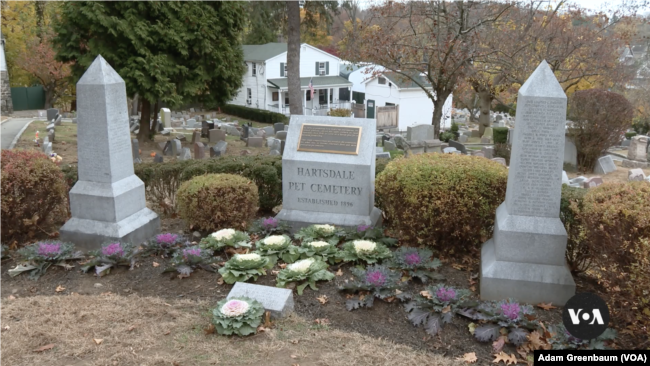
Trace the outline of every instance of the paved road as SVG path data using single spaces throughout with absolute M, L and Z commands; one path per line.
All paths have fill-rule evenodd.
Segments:
M 16 136 L 22 129 L 27 123 L 33 120 L 33 118 L 13 118 L 6 122 L 5 122 L 0 125 L 1 129 L 0 133 L 1 141 L 1 149 L 8 149 Z

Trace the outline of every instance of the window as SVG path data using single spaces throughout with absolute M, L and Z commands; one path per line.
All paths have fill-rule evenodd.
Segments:
M 386 85 L 386 78 L 382 77 L 378 77 L 378 84 L 382 85 Z
M 252 99 L 252 92 L 251 88 L 247 88 L 247 99 L 250 99 L 248 100 Z
M 329 89 L 329 102 L 332 103 L 333 103 L 333 96 L 334 92 L 332 91 L 335 89 Z
M 311 101 L 312 99 L 311 92 L 312 91 L 308 90 L 306 92 L 306 101 Z
M 272 101 L 275 102 L 279 101 L 279 92 L 272 92 Z
M 289 101 L 288 92 L 285 96 L 285 105 L 289 105 Z
M 394 103 L 390 103 L 386 102 L 385 105 L 386 106 L 395 106 L 395 104 Z
M 252 76 L 256 76 L 257 72 L 256 71 L 256 63 L 252 63 Z
M 319 62 L 319 75 L 326 75 L 326 69 L 325 62 Z
M 284 76 L 287 77 L 287 65 L 288 64 L 284 63 Z

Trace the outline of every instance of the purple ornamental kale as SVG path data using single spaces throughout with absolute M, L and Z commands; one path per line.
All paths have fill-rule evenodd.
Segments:
M 45 257 L 53 257 L 59 254 L 61 249 L 61 245 L 56 243 L 39 243 L 38 251 L 38 255 Z
M 374 270 L 376 271 L 371 271 L 366 274 L 366 281 L 370 284 L 376 287 L 380 287 L 386 284 L 387 280 L 387 277 L 382 271 L 378 270 Z
M 156 236 L 156 241 L 157 239 L 158 244 L 166 244 L 171 245 L 175 243 L 178 238 L 178 235 L 169 233 L 163 233 L 165 234 L 160 234 Z
M 518 303 L 503 303 L 501 306 L 501 310 L 504 316 L 508 317 L 511 320 L 517 320 L 519 317 L 520 307 Z
M 274 218 L 270 217 L 262 220 L 262 226 L 266 229 L 272 228 L 276 228 L 278 226 L 279 220 L 278 220 Z
M 191 256 L 195 256 L 197 257 L 201 256 L 201 249 L 199 248 L 189 248 L 187 249 L 183 249 L 183 250 L 182 254 L 185 260 L 189 260 L 187 259 Z
M 404 256 L 404 262 L 409 265 L 412 266 L 420 264 L 422 260 L 418 253 L 416 252 L 412 252 L 414 253 L 409 253 Z
M 447 302 L 455 299 L 456 295 L 455 289 L 442 287 L 436 291 L 436 296 L 440 301 Z
M 115 255 L 120 256 L 120 257 L 124 255 L 124 251 L 120 243 L 114 243 L 102 248 L 101 252 L 103 256 L 111 256 Z
M 359 225 L 357 228 L 357 232 L 359 233 L 364 232 L 372 227 L 369 225 Z

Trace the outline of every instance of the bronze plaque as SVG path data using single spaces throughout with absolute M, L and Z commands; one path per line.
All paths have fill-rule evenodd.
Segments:
M 359 144 L 361 136 L 362 127 L 354 126 L 341 126 L 313 124 L 302 124 L 297 150 L 302 151 L 358 155 Z

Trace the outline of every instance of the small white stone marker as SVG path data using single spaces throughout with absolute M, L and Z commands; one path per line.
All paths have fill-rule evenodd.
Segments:
M 294 307 L 293 294 L 293 290 L 267 286 L 251 284 L 243 282 L 236 282 L 234 286 L 226 298 L 239 297 L 247 297 L 259 301 L 267 311 L 270 311 L 273 317 L 283 317 L 294 311 Z

